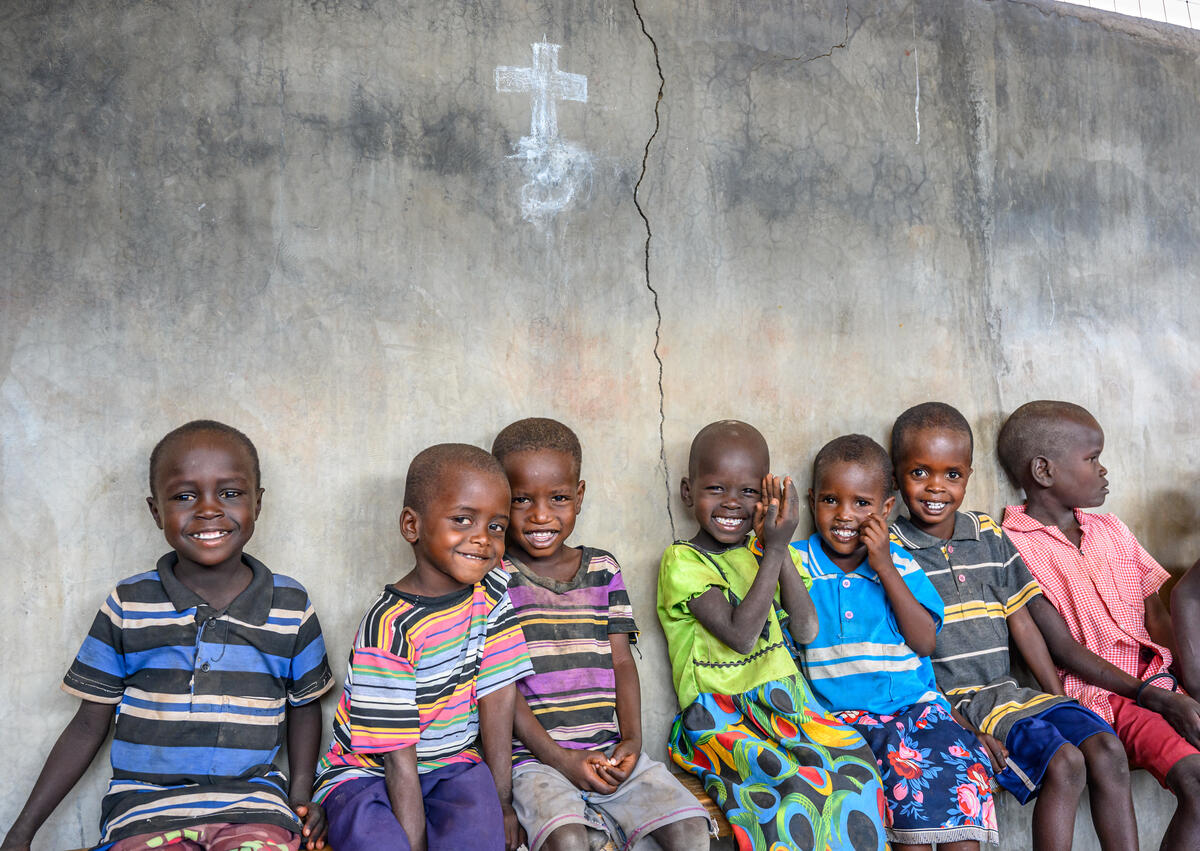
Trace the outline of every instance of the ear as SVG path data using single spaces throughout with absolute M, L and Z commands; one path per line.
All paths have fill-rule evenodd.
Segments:
M 254 518 L 257 520 L 261 511 L 262 503 L 262 497 L 266 490 L 261 487 L 257 489 L 254 510 Z
M 574 503 L 574 510 L 577 515 L 580 513 L 585 492 L 586 486 L 586 481 L 581 479 L 578 483 Z
M 693 502 L 691 494 L 691 487 L 689 477 L 682 477 L 680 485 L 680 494 L 683 504 L 689 508 L 693 507 Z
M 890 516 L 895 503 L 896 497 L 894 496 L 890 496 L 882 503 L 881 516 L 886 523 Z
M 154 497 L 152 496 L 146 498 L 146 500 L 148 507 L 157 527 L 161 530 L 163 529 L 163 522 L 158 509 L 157 503 Z
M 416 544 L 420 536 L 420 516 L 415 510 L 406 505 L 402 510 L 399 520 L 399 523 L 402 535 L 409 544 Z
M 1030 467 L 1029 469 L 1031 480 L 1040 487 L 1047 488 L 1052 486 L 1054 477 L 1053 462 L 1044 456 L 1035 456 L 1030 462 Z
M 815 494 L 813 489 L 809 487 L 807 494 L 808 504 L 810 511 L 811 515 L 815 516 Z

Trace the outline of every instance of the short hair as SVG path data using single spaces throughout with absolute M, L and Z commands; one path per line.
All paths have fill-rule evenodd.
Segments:
M 812 485 L 815 489 L 819 479 L 829 465 L 841 462 L 853 463 L 871 469 L 877 473 L 881 490 L 885 497 L 890 496 L 892 492 L 893 468 L 889 455 L 880 444 L 868 436 L 860 434 L 851 434 L 838 437 L 826 444 L 819 450 L 813 463 Z
M 581 471 L 582 453 L 580 442 L 574 431 L 564 424 L 554 419 L 539 417 L 530 417 L 513 422 L 501 430 L 494 440 L 491 452 L 502 464 L 507 456 L 516 452 L 548 450 L 559 452 L 571 458 L 573 476 L 578 479 Z
M 255 487 L 261 487 L 261 471 L 259 457 L 254 443 L 241 431 L 231 426 L 214 420 L 198 419 L 184 424 L 171 431 L 158 441 L 151 452 L 149 462 L 149 483 L 152 496 L 157 496 L 154 489 L 156 475 L 166 449 L 173 443 L 184 437 L 199 433 L 211 433 L 224 435 L 236 441 L 246 449 L 252 460 Z
M 688 468 L 688 477 L 695 477 L 698 457 L 711 440 L 732 438 L 741 441 L 756 448 L 760 448 L 764 455 L 768 469 L 770 465 L 769 447 L 764 437 L 754 426 L 739 420 L 727 419 L 711 423 L 705 426 L 695 435 L 689 449 Z
M 893 426 L 890 439 L 891 456 L 894 462 L 899 462 L 899 453 L 912 433 L 927 429 L 938 429 L 961 433 L 967 436 L 969 444 L 969 455 L 973 456 L 973 434 L 967 419 L 955 408 L 943 402 L 927 402 L 909 408 L 898 417 Z
M 1009 416 L 1000 429 L 997 440 L 997 452 L 1002 466 L 1012 482 L 1023 489 L 1027 482 L 1031 461 L 1038 456 L 1059 456 L 1063 450 L 1067 424 L 1096 422 L 1094 416 L 1083 407 L 1069 402 L 1050 400 L 1037 400 L 1022 405 Z
M 495 475 L 502 481 L 507 482 L 503 469 L 495 457 L 480 447 L 458 443 L 448 443 L 431 446 L 417 454 L 410 464 L 406 477 L 403 505 L 423 514 L 429 504 L 431 491 L 436 482 L 442 478 L 452 469 L 465 469 Z

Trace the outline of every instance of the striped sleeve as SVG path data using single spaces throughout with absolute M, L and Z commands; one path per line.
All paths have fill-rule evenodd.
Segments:
M 943 601 L 932 584 L 911 553 L 902 547 L 893 543 L 890 547 L 893 562 L 908 588 L 918 603 L 928 611 L 933 618 L 936 632 L 940 632 L 943 624 L 945 612 Z
M 609 634 L 622 633 L 628 634 L 630 643 L 636 643 L 638 635 L 638 629 L 634 619 L 632 605 L 619 568 L 614 560 L 610 568 L 611 574 L 608 589 L 607 631 Z
M 1030 600 L 1042 593 L 1039 583 L 1032 575 L 1016 547 L 1002 530 L 999 531 L 1002 566 L 1000 570 L 1001 585 L 997 589 L 999 598 L 1005 601 L 1005 613 L 1006 617 L 1026 606 Z
M 328 662 L 326 649 L 319 620 L 310 601 L 306 599 L 300 627 L 297 633 L 290 665 L 287 687 L 287 699 L 291 705 L 296 706 L 306 704 L 328 691 L 333 683 L 332 674 Z
M 96 615 L 75 659 L 63 679 L 62 688 L 69 693 L 89 701 L 108 704 L 119 704 L 124 693 L 127 670 L 122 638 L 123 611 L 117 587 L 107 598 Z
M 350 701 L 348 723 L 351 750 L 360 753 L 383 753 L 416 745 L 420 738 L 419 713 L 416 697 L 416 676 L 412 661 L 380 647 L 362 646 L 354 649 L 351 656 L 349 678 L 353 683 L 353 693 Z
M 476 685 L 476 697 L 481 698 L 490 693 L 531 675 L 533 670 L 520 623 L 505 586 L 508 580 L 502 572 L 498 583 L 493 580 L 493 575 L 500 571 L 493 571 L 484 581 L 489 603 L 494 601 L 487 616 L 487 630 Z

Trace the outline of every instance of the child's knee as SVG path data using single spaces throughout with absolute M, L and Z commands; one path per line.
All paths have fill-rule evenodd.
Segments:
M 709 843 L 707 819 L 700 817 L 690 817 L 664 826 L 649 833 L 665 851 L 688 851 L 707 848 Z
M 1173 766 L 1166 776 L 1167 785 L 1176 796 L 1181 806 L 1186 806 L 1194 811 L 1200 811 L 1200 754 L 1196 754 L 1183 758 Z
M 1047 767 L 1044 782 L 1048 785 L 1053 785 L 1061 788 L 1082 789 L 1086 781 L 1086 765 L 1084 757 L 1080 750 L 1072 744 L 1066 744 L 1059 748 L 1050 761 Z
M 548 835 L 541 847 L 542 851 L 589 851 L 590 842 L 586 826 L 579 823 L 570 823 L 557 828 Z
M 1115 782 L 1128 784 L 1130 771 L 1126 752 L 1122 743 L 1114 734 L 1099 733 L 1090 737 L 1080 746 L 1084 754 L 1088 769 L 1089 782 L 1103 784 Z

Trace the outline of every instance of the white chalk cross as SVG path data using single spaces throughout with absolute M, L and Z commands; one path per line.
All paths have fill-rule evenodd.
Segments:
M 558 67 L 558 52 L 561 45 L 544 43 L 532 43 L 533 59 L 532 67 L 522 68 L 510 66 L 495 67 L 495 82 L 497 91 L 504 93 L 531 93 L 531 139 L 537 147 L 551 145 L 558 137 L 557 100 L 587 102 L 587 76 L 561 71 Z

